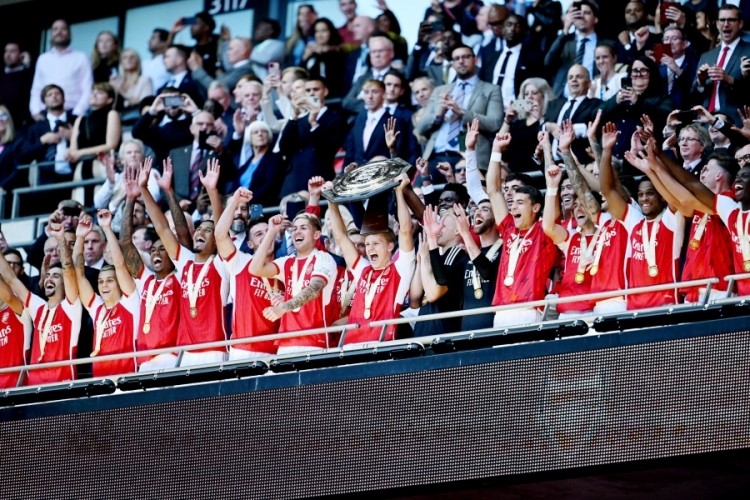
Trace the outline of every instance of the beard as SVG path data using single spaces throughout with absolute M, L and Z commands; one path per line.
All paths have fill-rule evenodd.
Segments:
M 240 233 L 245 231 L 245 221 L 240 219 L 235 219 L 230 227 L 230 230 L 235 233 Z

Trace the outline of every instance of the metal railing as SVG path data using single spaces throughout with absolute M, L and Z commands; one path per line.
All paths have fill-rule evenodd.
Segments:
M 19 170 L 34 168 L 32 167 L 41 167 L 50 166 L 63 163 L 71 163 L 66 160 L 47 160 L 49 161 L 32 162 L 28 164 L 19 165 L 15 168 Z M 82 156 L 78 161 L 87 161 L 96 159 L 95 155 Z
M 99 185 L 105 183 L 107 178 L 97 178 L 95 179 L 89 179 L 78 181 L 72 181 L 59 183 L 40 185 L 22 188 L 17 188 L 12 191 L 13 195 L 13 199 L 11 213 L 11 218 L 18 217 L 20 209 L 20 197 L 27 194 L 51 191 L 73 189 L 81 187 Z M 2 198 L 0 198 L 0 203 L 2 203 Z

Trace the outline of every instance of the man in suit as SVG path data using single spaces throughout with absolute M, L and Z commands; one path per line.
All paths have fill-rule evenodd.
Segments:
M 544 72 L 540 66 L 541 56 L 532 49 L 530 45 L 521 43 L 526 38 L 527 30 L 526 20 L 521 16 L 512 14 L 507 17 L 503 26 L 503 48 L 499 56 L 495 60 L 494 66 L 482 66 L 479 75 L 480 79 L 498 85 L 502 91 L 504 109 L 508 109 L 516 97 L 522 83 L 526 79 L 533 76 L 541 76 Z
M 481 68 L 479 75 L 480 79 L 492 83 L 492 72 L 505 46 L 505 43 L 503 34 L 506 20 L 510 14 L 508 8 L 503 5 L 495 5 L 490 6 L 488 14 L 488 25 L 494 36 L 489 43 L 481 48 L 477 54 Z
M 244 75 L 253 73 L 250 63 L 250 57 L 253 50 L 252 42 L 248 38 L 242 37 L 236 37 L 229 42 L 226 53 L 227 61 L 232 65 L 231 68 L 216 78 L 216 80 L 222 82 L 229 88 L 234 88 L 241 77 Z M 193 52 L 187 60 L 187 64 L 191 72 L 193 80 L 202 88 L 202 92 L 206 93 L 214 79 L 203 67 L 203 60 L 197 52 Z
M 618 36 L 617 53 L 617 62 L 631 64 L 637 56 L 645 55 L 646 50 L 652 50 L 654 44 L 660 43 L 660 35 L 656 33 L 651 33 L 648 27 L 648 22 L 646 8 L 642 0 L 631 0 L 625 5 L 624 16 L 626 27 Z
M 438 14 L 432 13 L 420 24 L 418 36 L 418 40 L 409 56 L 405 72 L 406 76 L 410 81 L 425 74 L 426 67 L 431 64 L 437 54 L 437 43 L 442 37 L 445 31 L 442 19 Z
M 456 79 L 456 72 L 452 65 L 451 56 L 453 49 L 462 44 L 462 37 L 458 32 L 451 30 L 446 30 L 437 44 L 436 49 L 440 57 L 435 57 L 429 64 L 425 66 L 424 74 L 438 86 L 446 84 L 453 83 Z
M 181 45 L 171 45 L 164 54 L 164 63 L 167 70 L 170 74 L 170 78 L 165 86 L 157 90 L 156 94 L 160 94 L 163 89 L 168 87 L 177 89 L 180 93 L 188 94 L 199 107 L 202 106 L 205 100 L 205 91 L 193 78 L 187 66 L 187 61 L 190 53 L 190 49 Z
M 345 61 L 344 82 L 343 90 L 344 94 L 348 93 L 351 88 L 358 79 L 366 74 L 370 67 L 369 50 L 369 39 L 376 29 L 375 20 L 367 16 L 356 16 L 351 22 L 351 27 L 354 39 L 359 46 L 348 55 Z
M 383 82 L 385 87 L 384 106 L 392 116 L 401 121 L 405 129 L 405 133 L 408 140 L 408 155 L 402 158 L 412 164 L 416 162 L 417 157 L 421 154 L 420 146 L 413 131 L 413 126 L 412 117 L 414 112 L 408 107 L 400 102 L 403 98 L 408 82 L 402 74 L 395 70 L 391 70 L 384 77 Z
M 561 124 L 566 120 L 572 120 L 576 138 L 573 143 L 573 150 L 579 160 L 583 161 L 587 156 L 584 149 L 588 146 L 586 130 L 588 122 L 593 121 L 602 102 L 600 99 L 587 97 L 588 90 L 591 84 L 589 73 L 582 65 L 573 65 L 568 72 L 567 83 L 569 98 L 560 97 L 551 101 L 548 106 L 545 118 L 545 129 L 555 137 L 558 137 Z M 553 153 L 558 160 L 559 158 L 557 151 L 557 139 L 553 140 Z
M 171 150 L 169 154 L 173 167 L 174 192 L 179 201 L 187 200 L 191 202 L 196 201 L 201 191 L 200 172 L 205 174 L 209 160 L 218 158 L 221 166 L 219 182 L 217 187 L 220 193 L 226 194 L 226 187 L 236 176 L 236 170 L 230 155 L 224 151 L 222 141 L 215 133 L 214 117 L 206 111 L 201 111 L 192 118 L 190 130 L 193 135 L 193 143 L 189 145 Z
M 136 122 L 132 130 L 133 137 L 141 140 L 154 151 L 156 158 L 156 165 L 160 166 L 163 159 L 167 157 L 171 150 L 189 144 L 193 139 L 193 135 L 190 130 L 190 116 L 199 110 L 193 99 L 183 99 L 183 106 L 165 105 L 166 98 L 182 97 L 176 88 L 164 87 L 147 111 Z
M 347 137 L 344 148 L 346 153 L 345 164 L 355 163 L 362 164 L 369 162 L 373 157 L 380 156 L 390 157 L 390 152 L 385 140 L 385 127 L 391 115 L 384 104 L 385 85 L 376 79 L 366 82 L 362 90 L 365 109 L 357 117 L 353 127 Z M 401 156 L 406 155 L 403 145 L 409 142 L 406 136 L 406 128 L 401 120 L 397 120 L 397 129 L 400 133 L 397 139 L 397 147 Z
M 553 90 L 557 96 L 564 95 L 568 71 L 573 64 L 582 64 L 590 75 L 596 76 L 598 72 L 595 63 L 595 47 L 607 40 L 600 40 L 595 30 L 598 20 L 598 5 L 592 0 L 580 0 L 580 9 L 573 4 L 564 17 L 564 24 L 562 33 L 552 45 L 544 60 L 544 64 L 550 73 L 555 75 L 553 85 Z M 576 30 L 574 34 L 567 34 L 571 25 L 575 25 Z
M 391 68 L 391 64 L 395 55 L 393 42 L 385 35 L 370 36 L 368 43 L 371 66 L 360 78 L 356 80 L 347 94 L 342 103 L 342 108 L 352 114 L 358 114 L 364 109 L 364 105 L 360 95 L 365 82 L 373 79 L 382 81 L 385 75 Z
M 453 166 L 461 159 L 460 148 L 460 134 L 475 118 L 479 120 L 480 133 L 476 147 L 479 169 L 488 168 L 493 137 L 500 127 L 504 116 L 501 91 L 498 86 L 479 80 L 477 73 L 477 58 L 469 46 L 459 46 L 454 49 L 451 55 L 452 63 L 457 75 L 456 82 L 438 87 L 434 91 L 416 127 L 419 134 L 428 138 L 423 156 L 430 162 L 430 176 L 435 177 L 434 184 L 444 180 L 444 176 L 437 171 L 437 162 L 446 161 Z
M 298 96 L 294 102 L 295 113 L 290 119 L 283 130 L 279 145 L 281 153 L 289 164 L 280 196 L 284 196 L 307 189 L 307 181 L 314 176 L 322 176 L 328 181 L 334 178 L 333 162 L 336 154 L 344 141 L 346 132 L 345 121 L 338 115 L 327 108 L 325 99 L 329 91 L 322 80 L 312 78 L 305 83 L 305 96 Z M 300 115 L 300 110 L 307 110 L 307 116 Z
M 659 69 L 664 83 L 664 93 L 673 99 L 676 108 L 685 110 L 690 107 L 690 92 L 697 70 L 697 59 L 690 53 L 685 52 L 688 46 L 685 31 L 675 25 L 671 25 L 664 30 L 662 41 L 671 48 L 672 56 L 665 55 L 656 63 L 660 63 Z
M 698 65 L 697 77 L 693 84 L 691 95 L 693 101 L 699 102 L 710 112 L 721 110 L 733 119 L 734 123 L 741 123 L 741 118 L 736 110 L 747 102 L 747 93 L 750 89 L 749 79 L 744 76 L 741 69 L 741 63 L 742 57 L 750 57 L 750 44 L 740 39 L 741 31 L 743 27 L 742 12 L 737 6 L 726 4 L 720 8 L 717 21 L 721 42 L 720 46 L 701 55 Z

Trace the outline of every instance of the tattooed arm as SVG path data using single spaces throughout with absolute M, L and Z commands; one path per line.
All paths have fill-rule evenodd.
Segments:
M 575 136 L 574 130 L 571 122 L 567 121 L 563 123 L 559 141 L 559 145 L 566 171 L 579 200 L 583 205 L 590 219 L 595 223 L 601 208 L 598 202 L 594 197 L 588 184 L 580 173 L 581 168 L 575 156 L 570 150 L 570 146 Z
M 140 196 L 141 192 L 138 183 L 139 168 L 135 167 L 129 167 L 125 170 L 124 177 L 124 183 L 127 199 L 123 210 L 120 237 L 120 245 L 128 271 L 131 276 L 139 276 L 144 266 L 144 264 L 139 252 L 132 241 L 132 235 L 134 230 L 133 223 L 133 214 L 136 199 Z
M 323 290 L 326 284 L 324 280 L 318 277 L 313 277 L 310 282 L 309 286 L 304 288 L 300 293 L 288 300 L 276 306 L 266 308 L 263 312 L 264 317 L 272 321 L 276 321 L 286 313 L 298 308 L 317 298 Z
M 76 237 L 72 257 L 67 249 L 67 244 L 59 245 L 58 252 L 64 247 L 67 252 L 68 259 L 71 261 L 72 282 L 76 284 L 77 296 L 80 296 L 82 303 L 87 306 L 91 303 L 95 293 L 85 275 L 85 263 L 83 253 L 84 241 L 87 234 L 92 230 L 93 224 L 91 217 L 87 215 L 82 215 L 76 230 Z M 69 285 L 68 270 L 62 252 L 60 255 L 64 273 L 66 296 L 69 297 L 68 290 Z M 68 298 L 70 302 L 75 301 Z
M 180 245 L 191 250 L 193 245 L 192 236 L 183 210 L 179 203 L 173 190 L 169 190 L 165 195 L 173 222 L 177 239 Z

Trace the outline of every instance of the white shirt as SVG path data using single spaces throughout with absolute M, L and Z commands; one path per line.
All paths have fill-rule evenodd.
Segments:
M 187 76 L 188 72 L 186 69 L 185 71 L 179 72 L 181 73 L 174 74 L 170 77 L 168 81 L 168 85 L 175 88 L 179 88 L 179 87 L 186 76 Z M 169 85 L 170 81 L 173 85 Z
M 316 119 L 316 122 L 320 123 L 319 122 L 321 118 L 326 111 L 327 110 L 327 106 L 323 106 L 318 112 Z M 315 130 L 319 127 L 319 125 L 315 125 L 317 126 L 311 128 L 311 132 Z
M 45 109 L 41 97 L 41 91 L 46 85 L 54 83 L 62 88 L 65 96 L 65 108 L 77 116 L 83 116 L 89 108 L 89 98 L 93 82 L 93 75 L 88 56 L 83 52 L 67 48 L 60 50 L 53 47 L 51 50 L 40 55 L 37 61 L 31 91 L 31 96 L 29 108 L 32 115 L 39 114 Z
M 63 139 L 56 145 L 55 163 L 54 167 L 57 174 L 63 175 L 72 173 L 72 168 L 69 163 L 65 161 L 65 154 L 69 147 L 67 140 Z M 56 121 L 67 122 L 67 113 L 63 112 L 60 116 L 55 116 L 50 113 L 45 114 L 49 123 L 51 132 L 55 130 L 55 125 Z
M 701 158 L 700 157 L 695 160 L 691 162 L 685 162 L 682 167 L 686 170 L 691 171 L 701 162 Z
M 435 142 L 435 152 L 439 153 L 447 151 L 457 151 L 458 149 L 451 146 L 448 141 L 448 134 L 455 115 L 452 110 L 448 110 L 438 132 Z M 457 81 L 453 86 L 451 95 L 456 101 L 456 97 L 460 91 L 459 87 L 461 83 L 465 83 L 463 102 L 456 102 L 462 109 L 466 109 L 469 102 L 478 82 L 478 75 L 474 76 L 466 80 Z
M 584 54 L 582 64 L 589 72 L 590 79 L 594 77 L 595 71 L 595 51 L 598 41 L 597 36 L 595 32 L 584 36 L 576 30 L 575 39 L 576 44 L 575 47 L 575 53 L 576 57 L 580 46 L 582 38 L 588 38 L 584 48 Z M 569 95 L 569 91 L 566 84 L 562 94 L 567 98 Z
M 367 149 L 372 134 L 377 124 L 383 116 L 387 110 L 385 107 L 381 107 L 381 108 L 375 111 L 367 111 L 367 122 L 363 134 L 363 149 Z
M 105 263 L 104 259 L 103 257 L 94 263 L 90 265 L 87 264 L 87 266 L 98 270 L 102 270 L 101 269 Z
M 388 110 L 389 114 L 393 116 L 395 116 L 395 112 L 398 106 L 398 102 L 389 104 L 385 103 L 383 106 L 384 109 Z
M 142 60 L 142 74 L 151 79 L 154 91 L 166 85 L 171 75 L 167 70 L 164 61 L 164 54 L 160 54 L 148 59 Z
M 522 45 L 518 44 L 513 47 L 506 47 L 504 51 L 499 56 L 494 69 L 491 83 L 496 84 L 501 73 L 502 67 L 506 57 L 510 54 L 505 68 L 504 77 L 501 87 L 504 109 L 508 109 L 515 98 L 515 76 L 516 68 L 519 58 Z
M 571 105 L 570 100 L 562 107 L 557 117 L 556 122 L 560 126 L 562 123 L 562 119 L 568 108 L 572 107 L 572 108 L 569 114 L 569 119 L 572 119 L 577 109 L 586 97 L 586 95 L 582 95 L 575 98 L 573 103 Z M 574 123 L 573 126 L 576 137 L 582 137 L 586 136 L 587 124 L 579 123 Z M 553 157 L 557 160 L 561 159 L 557 153 L 559 143 L 557 139 L 553 139 L 552 147 Z
M 371 69 L 372 73 L 372 79 L 378 80 L 381 81 L 383 80 L 386 73 L 391 70 L 391 66 L 389 66 L 385 68 L 380 70 L 375 69 L 374 67 Z

